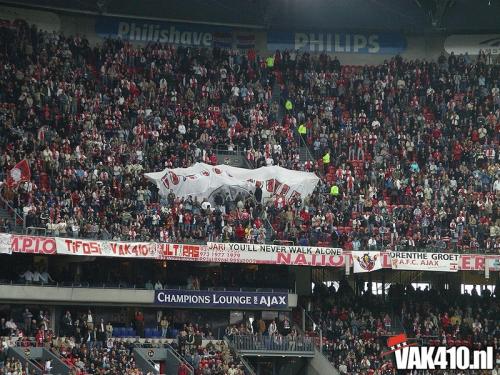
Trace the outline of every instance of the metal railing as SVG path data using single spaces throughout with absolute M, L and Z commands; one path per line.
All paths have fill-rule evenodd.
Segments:
M 238 351 L 270 351 L 293 352 L 307 352 L 309 353 L 314 352 L 314 338 L 301 336 L 292 338 L 288 336 L 275 335 L 273 336 L 243 335 L 233 335 L 228 337 L 231 342 L 233 348 Z
M 190 375 L 194 375 L 195 372 L 193 366 L 184 358 L 169 344 L 166 345 L 167 350 L 168 348 L 170 353 L 178 362 L 179 363 L 183 363 L 187 368 Z
M 7 209 L 13 213 L 15 222 L 15 228 L 17 225 L 17 220 L 20 220 L 22 223 L 22 227 L 25 228 L 26 224 L 26 222 L 25 217 L 20 215 L 14 207 L 4 198 L 3 193 L 3 188 L 0 188 L 0 202 L 2 202 L 7 208 Z
M 256 371 L 253 366 L 249 362 L 244 359 L 244 357 L 239 355 L 235 349 L 232 342 L 231 341 L 227 336 L 224 336 L 223 339 L 227 346 L 234 352 L 235 352 L 241 362 L 245 368 L 246 372 L 245 370 L 246 375 L 256 375 Z
M 46 236 L 47 234 L 48 229 L 43 227 L 38 227 L 30 226 L 28 227 L 24 227 L 24 234 L 29 235 L 35 235 L 42 236 Z
M 304 147 L 306 151 L 307 157 L 312 161 L 316 160 L 311 152 L 309 147 L 302 136 L 302 135 L 299 134 L 299 147 Z

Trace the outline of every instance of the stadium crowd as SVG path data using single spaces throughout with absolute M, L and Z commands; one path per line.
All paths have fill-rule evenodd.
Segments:
M 4 177 L 23 158 L 31 167 L 32 180 L 12 189 L 4 184 L 1 195 L 26 219 L 27 226 L 47 227 L 56 234 L 107 239 L 176 241 L 213 240 L 263 242 L 267 239 L 291 240 L 301 244 L 326 244 L 351 248 L 391 246 L 422 247 L 427 245 L 497 252 L 500 245 L 497 196 L 500 190 L 498 167 L 500 100 L 498 83 L 500 67 L 483 56 L 441 56 L 436 62 L 404 60 L 397 56 L 378 66 L 342 66 L 336 58 L 285 51 L 265 59 L 254 53 L 177 47 L 156 43 L 137 48 L 121 40 L 108 40 L 93 48 L 84 37 L 44 32 L 18 22 L 15 27 L 0 27 L 0 168 Z M 258 188 L 254 197 L 218 198 L 213 210 L 196 197 L 184 199 L 175 196 L 159 197 L 156 189 L 142 177 L 144 172 L 161 170 L 167 167 L 186 167 L 197 161 L 217 164 L 216 149 L 245 151 L 248 161 L 255 166 L 274 165 L 317 172 L 322 179 L 315 193 L 302 202 L 278 197 L 264 205 Z M 306 143 L 311 157 L 301 160 L 299 149 Z
M 458 295 L 445 291 L 415 289 L 411 286 L 391 285 L 386 299 L 367 292 L 361 297 L 355 297 L 354 292 L 347 283 L 341 282 L 337 290 L 320 285 L 315 289 L 314 296 L 315 308 L 312 314 L 318 326 L 313 334 L 318 336 L 320 328 L 323 336 L 323 351 L 342 374 L 393 374 L 395 370 L 391 354 L 386 355 L 388 338 L 402 332 L 406 333 L 409 343 L 434 346 L 464 346 L 479 350 L 491 345 L 496 353 L 496 372 L 500 365 L 499 349 L 500 325 L 498 318 L 500 307 L 498 296 L 494 297 L 486 290 L 481 297 L 474 291 L 470 294 Z M 481 374 L 481 371 L 469 371 L 470 374 Z
M 105 323 L 102 318 L 98 318 L 89 310 L 81 314 L 74 320 L 69 310 L 65 313 L 58 326 L 58 335 L 51 329 L 52 325 L 42 310 L 39 314 L 42 318 L 35 317 L 27 307 L 18 319 L 11 318 L 7 321 L 2 317 L 0 328 L 1 345 L 0 350 L 0 374 L 24 375 L 26 370 L 23 364 L 8 354 L 9 347 L 16 346 L 26 348 L 31 346 L 44 347 L 58 356 L 60 360 L 70 367 L 72 375 L 101 374 L 116 374 L 139 375 L 144 373 L 136 365 L 133 354 L 134 348 L 170 347 L 185 359 L 185 364 L 179 367 L 178 375 L 187 375 L 186 369 L 190 366 L 195 370 L 194 375 L 244 375 L 243 367 L 237 355 L 221 341 L 215 340 L 208 326 L 202 327 L 192 323 L 186 323 L 179 329 L 170 329 L 170 323 L 166 316 L 162 316 L 158 326 L 162 334 L 153 338 L 147 332 L 145 337 L 144 322 L 141 311 L 136 313 L 134 321 L 134 329 L 126 330 L 122 336 L 109 322 Z M 168 327 L 170 341 L 165 340 Z M 49 362 L 45 367 L 51 367 Z
M 395 368 L 391 354 L 383 356 L 387 350 L 387 339 L 396 333 L 405 332 L 409 343 L 415 342 L 420 345 L 441 346 L 463 346 L 479 350 L 491 345 L 497 354 L 495 372 L 500 364 L 499 350 L 500 334 L 500 324 L 498 317 L 500 306 L 497 295 L 485 290 L 480 297 L 476 292 L 455 295 L 448 290 L 426 290 L 395 284 L 390 287 L 386 296 L 374 295 L 367 291 L 358 297 L 346 281 L 341 281 L 337 289 L 318 284 L 313 292 L 311 316 L 318 326 L 303 335 L 293 321 L 286 318 L 266 321 L 261 318 L 227 326 L 225 334 L 237 347 L 246 348 L 250 345 L 275 350 L 295 350 L 302 345 L 308 345 L 307 336 L 313 337 L 318 345 L 321 330 L 323 352 L 342 374 L 394 374 Z M 11 358 L 6 358 L 6 351 L 9 346 L 15 345 L 25 347 L 33 345 L 50 349 L 74 370 L 75 374 L 115 373 L 140 374 L 131 354 L 135 346 L 146 348 L 168 345 L 178 352 L 195 370 L 195 374 L 206 375 L 226 374 L 239 375 L 244 373 L 243 367 L 237 355 L 221 341 L 215 340 L 208 327 L 192 323 L 182 324 L 179 329 L 171 329 L 172 324 L 166 316 L 162 317 L 157 328 L 161 335 L 144 337 L 144 327 L 140 328 L 137 322 L 141 319 L 136 316 L 135 329 L 121 337 L 111 324 L 106 324 L 89 310 L 73 321 L 69 311 L 62 317 L 57 336 L 50 328 L 48 318 L 35 318 L 27 308 L 22 315 L 22 319 L 8 319 L 16 327 L 7 329 L 5 319 L 1 324 L 2 350 L 0 358 L 4 361 L 4 368 L 16 368 L 17 362 Z M 473 375 L 484 373 L 479 371 L 468 371 Z M 168 329 L 169 340 L 165 340 L 165 333 Z

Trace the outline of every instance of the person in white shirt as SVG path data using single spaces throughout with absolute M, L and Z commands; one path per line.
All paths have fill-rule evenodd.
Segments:
M 17 326 L 13 320 L 12 318 L 6 322 L 5 325 L 6 328 L 11 330 L 11 332 L 13 332 L 17 330 Z
M 497 193 L 500 192 L 500 179 L 496 179 L 493 186 L 493 190 Z
M 46 373 L 50 374 L 51 370 L 52 370 L 51 361 L 52 360 L 47 360 L 45 363 L 45 369 Z
M 32 274 L 31 270 L 26 270 L 22 275 L 21 273 L 20 278 L 24 279 L 27 283 L 31 283 L 33 280 L 33 272 Z
M 45 271 L 40 274 L 40 280 L 42 284 L 46 284 L 50 282 L 54 282 L 54 281 L 50 275 L 47 271 Z
M 163 286 L 159 280 L 155 283 L 154 288 L 155 290 L 159 290 L 163 289 Z
M 377 245 L 377 242 L 375 238 L 371 237 L 368 241 L 368 245 L 369 249 L 376 249 Z
M 33 276 L 32 281 L 35 283 L 40 283 L 41 277 L 41 275 L 39 271 L 38 270 L 35 270 L 34 274 L 33 272 Z
M 273 320 L 270 324 L 268 328 L 268 332 L 270 337 L 271 337 L 277 333 L 277 326 L 275 321 Z
M 86 323 L 87 321 L 87 327 L 89 330 L 93 330 L 94 326 L 93 317 L 91 311 L 92 310 L 88 310 L 87 318 Z

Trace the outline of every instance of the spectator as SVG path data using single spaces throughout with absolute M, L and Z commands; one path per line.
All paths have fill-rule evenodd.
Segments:
M 33 318 L 33 314 L 31 312 L 28 308 L 26 308 L 22 315 L 24 326 L 24 332 L 28 335 L 32 334 L 31 333 L 31 326 Z

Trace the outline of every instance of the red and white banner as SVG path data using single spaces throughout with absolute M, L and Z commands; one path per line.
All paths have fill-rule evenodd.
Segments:
M 145 177 L 156 184 L 161 195 L 167 196 L 171 192 L 180 197 L 197 196 L 199 200 L 206 199 L 212 202 L 216 193 L 230 192 L 234 195 L 238 192 L 245 192 L 249 194 L 253 194 L 258 183 L 262 188 L 262 198 L 264 202 L 272 199 L 276 196 L 282 196 L 287 200 L 295 198 L 303 199 L 311 194 L 320 180 L 314 173 L 291 170 L 276 166 L 263 167 L 256 169 L 239 168 L 226 165 L 213 166 L 203 163 L 197 163 L 188 168 L 165 169 L 160 172 L 146 173 Z
M 283 245 L 254 244 L 244 243 L 225 243 L 207 242 L 207 248 L 222 251 L 247 251 L 253 253 L 277 253 L 296 254 L 319 255 L 338 256 L 342 255 L 343 249 L 341 248 L 319 247 L 305 246 Z
M 382 261 L 382 257 L 379 251 L 357 251 L 352 253 L 352 258 L 354 265 L 354 273 L 361 273 L 372 272 L 383 268 Z
M 107 241 L 91 240 L 67 238 L 56 238 L 57 254 L 70 255 L 101 256 L 111 257 L 132 258 L 147 258 L 156 259 L 160 258 L 155 243 L 149 242 L 125 242 Z
M 7 233 L 0 233 L 0 254 L 11 254 L 12 251 L 11 246 L 11 239 L 12 235 Z
M 2 234 L 0 238 L 0 254 L 21 253 L 48 255 L 98 256 L 122 258 L 141 258 L 162 260 L 228 263 L 295 265 L 341 268 L 354 266 L 353 253 L 337 248 L 278 245 L 245 244 L 235 243 L 216 243 L 210 242 L 206 245 L 144 242 L 124 242 L 52 237 L 48 237 Z M 392 252 L 392 258 L 390 252 L 374 252 L 373 256 L 378 255 L 373 266 L 388 269 L 454 272 L 458 270 L 469 271 L 484 271 L 486 262 L 488 262 L 490 271 L 500 271 L 500 260 L 498 255 L 431 253 L 410 253 Z M 362 255 L 368 254 L 370 258 L 372 252 L 358 252 L 358 260 L 364 261 Z M 366 257 L 368 269 L 371 263 Z M 397 266 L 392 262 L 397 259 Z
M 389 253 L 390 255 L 392 269 L 397 270 L 408 270 L 429 271 L 452 272 L 457 272 L 459 268 L 460 254 L 444 253 L 411 252 L 404 252 L 394 251 Z
M 18 163 L 10 170 L 6 180 L 7 186 L 12 187 L 16 186 L 20 183 L 30 181 L 31 177 L 31 173 L 29 165 L 26 160 L 23 160 Z
M 13 253 L 27 253 L 45 255 L 53 255 L 57 254 L 56 239 L 53 237 L 25 236 L 23 235 L 12 235 L 11 240 L 11 249 Z
M 343 249 L 335 248 L 325 248 L 294 246 L 268 245 L 228 243 L 215 243 L 209 242 L 208 245 L 156 244 L 163 259 L 170 260 L 199 261 L 204 262 L 227 263 L 264 264 L 325 266 L 336 267 L 345 262 L 341 256 Z

